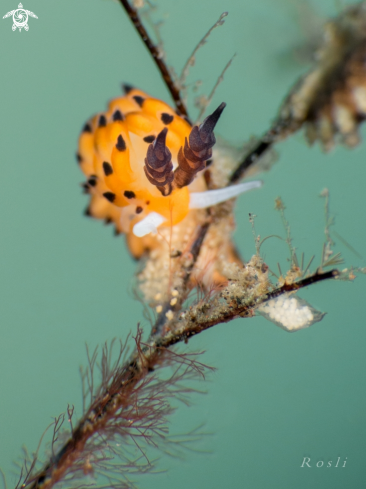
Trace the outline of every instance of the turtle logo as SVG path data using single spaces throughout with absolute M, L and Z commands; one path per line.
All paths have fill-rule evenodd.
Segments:
M 27 32 L 29 30 L 28 21 L 28 16 L 34 17 L 34 18 L 38 19 L 38 18 L 33 12 L 23 9 L 23 5 L 19 2 L 18 9 L 8 12 L 3 18 L 4 19 L 8 17 L 13 16 L 13 21 L 12 30 L 15 31 L 18 27 L 20 32 L 23 27 Z

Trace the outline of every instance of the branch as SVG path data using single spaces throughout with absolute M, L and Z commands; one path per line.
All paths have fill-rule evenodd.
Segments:
M 252 317 L 254 314 L 254 310 L 262 304 L 283 294 L 296 291 L 319 282 L 340 277 L 341 273 L 336 269 L 326 272 L 318 270 L 312 275 L 308 277 L 291 284 L 285 284 L 259 299 L 255 298 L 243 304 L 239 300 L 228 308 L 224 308 L 217 314 L 210 314 L 204 306 L 203 311 L 203 315 L 199 306 L 194 306 L 190 311 L 186 313 L 184 319 L 181 320 L 177 331 L 173 334 L 167 335 L 157 342 L 158 346 L 168 348 L 182 341 L 187 341 L 189 337 L 196 335 L 218 324 L 228 322 L 239 317 Z M 225 295 L 225 288 L 220 294 Z
M 263 156 L 268 151 L 269 151 L 280 138 L 280 133 L 272 129 L 265 133 L 263 137 L 259 139 L 257 143 L 251 151 L 244 158 L 238 165 L 234 172 L 232 174 L 229 179 L 229 184 L 234 184 L 241 180 L 244 176 L 247 170 L 258 161 L 259 158 Z
M 208 220 L 197 227 L 195 237 L 189 250 L 185 255 L 188 259 L 186 263 L 182 265 L 182 285 L 178 300 L 173 307 L 168 300 L 163 306 L 151 331 L 151 337 L 156 338 L 163 335 L 167 320 L 166 313 L 169 311 L 176 312 L 180 310 L 183 303 L 187 299 L 188 286 L 192 271 L 196 263 L 200 253 L 202 245 L 209 229 L 210 221 Z
M 208 303 L 200 303 L 193 306 L 183 315 L 170 324 L 170 331 L 164 336 L 156 339 L 150 338 L 147 344 L 141 343 L 141 336 L 142 332 L 139 328 L 136 340 L 136 350 L 132 358 L 116 370 L 114 375 L 89 408 L 86 414 L 73 431 L 70 439 L 44 467 L 40 472 L 31 477 L 22 484 L 21 488 L 44 489 L 49 489 L 67 476 L 68 471 L 75 471 L 74 465 L 76 461 L 85 459 L 84 451 L 89 440 L 97 434 L 108 430 L 108 423 L 112 424 L 112 430 L 116 424 L 116 420 L 121 418 L 121 410 L 130 408 L 132 393 L 137 392 L 157 366 L 162 364 L 163 354 L 175 355 L 169 348 L 218 324 L 230 321 L 238 317 L 252 317 L 256 308 L 265 302 L 286 293 L 298 291 L 303 288 L 325 280 L 339 278 L 340 272 L 336 269 L 326 272 L 318 269 L 313 275 L 293 283 L 287 283 L 260 297 L 251 296 L 248 300 L 230 297 L 235 300 L 224 307 L 211 307 L 218 304 L 218 299 L 230 292 L 230 284 Z M 202 374 L 202 364 L 196 364 L 194 360 L 187 361 L 184 356 L 180 363 L 186 365 Z
M 131 6 L 128 0 L 119 0 L 120 3 L 133 24 L 137 32 L 147 48 L 151 55 L 173 99 L 177 109 L 181 115 L 188 117 L 188 111 L 182 99 L 179 88 L 175 82 L 169 69 L 163 59 L 162 54 L 152 41 L 149 35 L 141 21 L 137 10 Z

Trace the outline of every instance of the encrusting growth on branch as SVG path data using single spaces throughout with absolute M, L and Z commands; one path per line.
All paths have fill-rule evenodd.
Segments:
M 239 317 L 253 317 L 255 314 L 255 309 L 264 303 L 285 293 L 293 292 L 322 281 L 332 279 L 336 279 L 342 275 L 338 270 L 335 269 L 327 272 L 318 271 L 311 276 L 297 282 L 289 283 L 274 289 L 266 295 L 261 297 L 254 294 L 245 301 L 242 296 L 234 294 L 231 286 L 235 281 L 231 283 L 218 294 L 212 301 L 203 301 L 186 312 L 174 323 L 169 324 L 172 333 L 168 333 L 157 342 L 159 346 L 170 347 L 181 341 L 186 341 L 187 339 L 216 325 L 227 322 Z M 220 307 L 223 298 L 226 303 Z
M 325 151 L 331 150 L 338 141 L 349 147 L 353 147 L 359 143 L 360 139 L 358 132 L 359 125 L 366 119 L 366 70 L 365 66 L 366 44 L 366 2 L 362 1 L 345 9 L 335 18 L 325 23 L 323 30 L 323 39 L 316 53 L 316 62 L 312 70 L 299 80 L 286 98 L 280 110 L 277 125 L 282 127 L 282 136 L 286 136 L 305 126 L 307 140 L 311 144 L 318 140 Z
M 276 143 L 285 139 L 300 129 L 305 128 L 305 134 L 309 144 L 314 144 L 318 139 L 324 151 L 329 151 L 339 142 L 351 148 L 360 143 L 359 126 L 366 118 L 366 68 L 364 63 L 366 52 L 366 1 L 345 8 L 337 17 L 324 24 L 322 41 L 314 56 L 315 60 L 313 68 L 296 82 L 286 97 L 272 126 L 260 139 L 257 145 L 246 155 L 229 180 L 234 183 L 241 179 L 249 168 Z

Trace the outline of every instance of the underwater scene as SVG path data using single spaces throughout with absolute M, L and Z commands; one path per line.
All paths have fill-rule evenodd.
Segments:
M 0 480 L 5 488 L 205 488 L 357 489 L 366 485 L 366 366 L 365 295 L 366 127 L 366 2 L 326 0 L 86 0 L 55 2 L 40 0 L 3 0 L 0 28 L 1 75 L 0 282 Z

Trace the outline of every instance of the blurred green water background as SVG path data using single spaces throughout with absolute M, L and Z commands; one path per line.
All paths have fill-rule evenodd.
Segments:
M 0 21 L 1 88 L 0 137 L 0 314 L 0 464 L 13 488 L 17 478 L 12 462 L 19 457 L 22 444 L 34 451 L 44 428 L 70 404 L 81 410 L 80 365 L 86 365 L 85 341 L 93 348 L 114 337 L 123 338 L 143 320 L 141 306 L 128 292 L 135 265 L 125 249 L 123 237 L 114 238 L 110 228 L 82 216 L 87 200 L 77 185 L 83 180 L 74 158 L 78 134 L 84 121 L 120 93 L 120 82 L 129 82 L 169 102 L 169 97 L 156 69 L 119 5 L 111 0 L 70 1 L 30 0 L 23 4 L 40 18 L 29 20 L 29 32 L 11 32 L 11 18 Z M 192 397 L 193 407 L 180 407 L 171 420 L 172 433 L 183 433 L 205 422 L 204 431 L 211 433 L 195 446 L 204 453 L 188 452 L 183 461 L 163 456 L 157 467 L 168 471 L 138 478 L 141 488 L 233 488 L 332 489 L 365 487 L 366 392 L 365 377 L 365 279 L 361 277 L 353 283 L 323 283 L 300 294 L 327 315 L 321 323 L 291 336 L 260 317 L 219 326 L 190 341 L 191 350 L 205 349 L 204 362 L 218 369 L 203 386 L 208 395 Z M 202 79 L 204 93 L 208 93 L 231 55 L 238 54 L 214 97 L 213 106 L 224 100 L 228 104 L 218 130 L 223 137 L 238 143 L 266 130 L 284 95 L 298 76 L 309 68 L 297 49 L 315 38 L 309 26 L 340 10 L 334 0 L 324 0 L 320 3 L 279 0 L 159 0 L 157 19 L 163 19 L 162 34 L 170 63 L 178 72 L 196 43 L 224 10 L 230 12 L 225 25 L 216 31 L 199 54 L 190 81 Z M 255 251 L 247 212 L 257 214 L 256 227 L 261 236 L 284 233 L 279 216 L 274 210 L 274 200 L 279 194 L 285 201 L 296 248 L 319 263 L 324 233 L 323 201 L 317 196 L 325 186 L 331 191 L 331 209 L 336 217 L 336 231 L 365 257 L 365 143 L 353 151 L 340 148 L 326 156 L 316 147 L 308 148 L 300 134 L 279 146 L 280 158 L 270 173 L 263 176 L 265 187 L 242 197 L 238 201 L 236 243 L 246 259 Z M 273 270 L 279 261 L 285 270 L 288 251 L 280 240 L 269 240 L 262 246 L 266 259 Z M 314 462 L 334 460 L 347 458 L 346 468 L 316 468 Z M 336 238 L 347 264 L 366 265 Z M 2 15 L 16 8 L 16 0 L 1 0 Z M 313 468 L 300 468 L 304 456 L 311 457 Z

